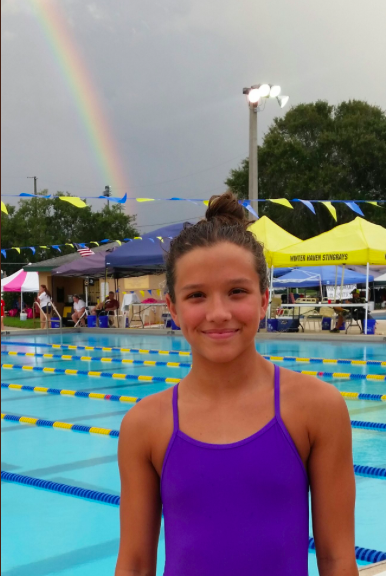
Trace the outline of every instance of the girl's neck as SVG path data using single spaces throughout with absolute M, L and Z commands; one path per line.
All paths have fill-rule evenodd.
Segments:
M 196 354 L 192 351 L 192 368 L 189 374 L 184 381 L 191 391 L 208 396 L 220 396 L 226 393 L 227 395 L 259 385 L 260 382 L 266 382 L 271 380 L 273 376 L 273 366 L 258 354 L 254 345 L 245 350 L 241 355 L 230 362 L 219 363 L 211 361 L 200 355 Z

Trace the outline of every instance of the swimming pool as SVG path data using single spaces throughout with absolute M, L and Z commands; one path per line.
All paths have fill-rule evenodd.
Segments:
M 100 576 L 114 573 L 119 539 L 119 506 L 4 481 L 2 488 L 3 541 L 2 554 L 3 559 L 2 576 Z M 188 351 L 189 347 L 183 338 L 170 336 L 75 333 L 48 336 L 10 336 L 2 341 L 2 364 L 33 367 L 39 370 L 2 369 L 2 382 L 70 390 L 103 394 L 142 397 L 169 387 L 173 383 L 161 382 L 166 378 L 181 378 L 190 370 L 188 366 L 169 367 L 142 363 L 148 361 L 185 363 L 191 360 L 187 355 L 161 355 L 153 353 L 130 353 L 117 350 L 83 349 L 96 347 Z M 119 496 L 120 486 L 116 456 L 117 438 L 101 434 L 82 434 L 59 428 L 32 426 L 2 419 L 2 469 L 11 473 Z M 335 384 L 340 391 L 379 395 L 386 394 L 386 381 L 371 376 L 386 376 L 386 367 L 377 363 L 386 362 L 385 345 L 341 342 L 279 341 L 258 341 L 257 348 L 260 353 L 282 359 L 274 362 L 296 370 L 352 374 L 352 378 L 327 376 L 326 380 Z M 123 416 L 133 404 L 54 394 L 37 393 L 33 391 L 2 388 L 2 413 L 118 430 Z M 386 552 L 386 478 L 357 475 L 356 546 Z M 378 430 L 353 428 L 354 464 L 386 468 L 386 433 Z M 386 423 L 386 402 L 365 400 L 346 400 L 352 420 Z M 129 375 L 130 380 L 103 376 L 98 378 L 85 374 L 72 375 L 61 372 L 65 370 Z M 302 362 L 294 358 L 347 359 L 366 362 L 362 364 L 336 364 L 320 361 Z M 162 574 L 164 561 L 163 536 L 161 531 L 157 576 Z M 309 559 L 310 576 L 318 575 L 315 554 L 310 550 Z M 52 357 L 15 355 L 8 352 L 52 354 Z M 153 376 L 160 381 L 137 381 L 137 376 Z M 123 359 L 131 359 L 141 363 L 135 364 L 121 363 Z M 79 358 L 66 359 L 61 356 L 75 356 Z M 42 367 L 54 370 L 42 373 Z

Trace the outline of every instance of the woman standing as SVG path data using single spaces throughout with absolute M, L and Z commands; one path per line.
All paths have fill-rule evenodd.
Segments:
M 45 330 L 47 322 L 48 320 L 48 326 L 51 318 L 52 308 L 52 303 L 51 294 L 45 285 L 42 284 L 39 292 L 37 297 L 41 308 L 43 312 L 43 315 L 41 315 L 41 328 Z

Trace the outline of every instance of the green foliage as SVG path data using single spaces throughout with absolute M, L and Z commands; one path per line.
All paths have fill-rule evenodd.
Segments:
M 135 216 L 126 215 L 122 206 L 118 204 L 111 204 L 109 209 L 105 206 L 99 212 L 93 212 L 89 206 L 85 208 L 77 208 L 69 203 L 59 200 L 58 196 L 64 196 L 59 191 L 56 196 L 50 199 L 32 198 L 28 200 L 20 200 L 18 207 L 7 205 L 9 215 L 2 214 L 2 230 L 1 234 L 2 248 L 37 246 L 44 246 L 77 242 L 99 241 L 103 239 L 114 240 L 133 237 L 138 235 L 135 225 Z M 19 269 L 23 263 L 35 262 L 68 253 L 73 253 L 75 248 L 60 246 L 61 253 L 55 249 L 43 249 L 37 248 L 35 255 L 28 249 L 23 249 L 20 254 L 15 250 L 7 251 L 6 263 L 13 262 L 18 264 L 14 267 L 8 265 L 4 267 L 8 275 Z M 48 191 L 44 190 L 40 195 L 46 195 Z
M 374 201 L 386 198 L 386 114 L 381 109 L 361 101 L 353 100 L 333 106 L 324 101 L 308 104 L 302 104 L 290 109 L 283 118 L 275 118 L 264 139 L 263 145 L 258 149 L 259 175 L 259 197 L 313 200 L 365 200 Z M 259 203 L 259 215 L 265 214 L 291 233 L 303 239 L 311 237 L 333 228 L 336 224 L 326 208 L 319 204 L 314 204 L 316 217 L 303 205 L 296 203 L 293 210 L 267 203 Z M 248 160 L 244 160 L 239 168 L 232 170 L 225 184 L 241 198 L 248 198 Z M 386 209 L 360 203 L 360 207 L 369 221 L 386 226 Z M 337 204 L 338 224 L 348 222 L 358 216 L 346 205 Z

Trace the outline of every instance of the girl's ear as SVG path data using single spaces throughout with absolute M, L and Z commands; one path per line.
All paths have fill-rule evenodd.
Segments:
M 173 303 L 171 299 L 169 294 L 166 294 L 166 303 L 167 305 L 173 320 L 175 324 L 179 327 L 180 327 L 180 323 L 179 322 L 177 313 L 175 303 Z
M 262 314 L 261 318 L 264 318 L 266 314 L 269 303 L 269 291 L 267 288 L 265 292 L 262 296 L 262 303 L 261 308 Z

